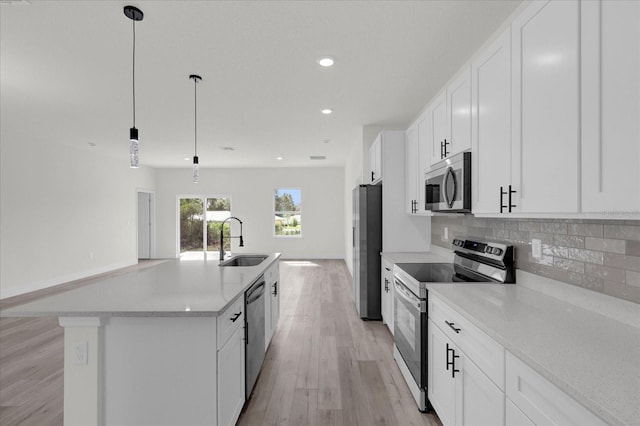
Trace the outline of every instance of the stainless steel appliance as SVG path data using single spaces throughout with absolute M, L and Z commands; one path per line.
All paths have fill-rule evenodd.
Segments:
M 256 281 L 245 293 L 245 364 L 245 393 L 246 399 L 249 399 L 261 369 L 265 356 L 265 301 L 264 303 L 265 281 L 264 276 L 261 275 Z
M 467 213 L 471 212 L 471 152 L 464 152 L 453 156 L 447 159 L 435 166 L 430 171 L 425 174 L 425 209 L 436 212 Z
M 381 262 L 380 253 L 382 249 L 382 187 L 378 185 L 360 185 L 353 190 L 353 285 L 354 299 L 359 316 L 364 319 L 381 320 L 381 293 L 380 289 L 381 275 Z
M 515 283 L 514 253 L 513 246 L 502 243 L 467 237 L 454 238 L 452 245 L 455 254 L 453 263 L 402 263 L 394 265 L 394 357 L 421 411 L 426 411 L 428 404 L 426 396 L 427 382 L 427 358 L 428 294 L 427 285 L 442 283 L 448 284 L 458 282 L 463 283 L 478 282 Z

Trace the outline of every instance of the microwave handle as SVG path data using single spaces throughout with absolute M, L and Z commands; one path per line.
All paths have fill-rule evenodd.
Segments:
M 445 178 L 443 182 L 442 193 L 443 191 L 443 196 L 448 207 L 452 208 L 456 198 L 457 194 L 458 187 L 454 172 L 452 167 L 448 167 L 445 173 Z M 448 197 L 447 189 L 447 185 L 450 179 L 453 179 L 454 191 L 451 200 Z

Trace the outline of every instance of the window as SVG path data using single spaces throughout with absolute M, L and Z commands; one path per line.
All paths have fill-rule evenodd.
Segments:
M 274 235 L 287 237 L 290 236 L 301 236 L 301 189 L 276 189 L 274 192 Z
M 217 197 L 203 198 L 179 198 L 180 218 L 179 230 L 180 253 L 192 252 L 220 251 L 220 230 L 223 222 L 231 216 L 230 197 Z M 230 251 L 230 223 L 224 222 L 225 250 Z

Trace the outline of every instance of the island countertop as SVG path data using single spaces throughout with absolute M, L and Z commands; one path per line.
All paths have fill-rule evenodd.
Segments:
M 89 285 L 0 311 L 1 317 L 54 316 L 99 316 L 103 317 L 122 316 L 216 316 L 245 291 L 262 274 L 275 262 L 280 258 L 280 253 L 272 253 L 260 265 L 245 267 L 220 267 L 218 258 L 192 260 L 174 259 L 143 269 L 104 279 Z

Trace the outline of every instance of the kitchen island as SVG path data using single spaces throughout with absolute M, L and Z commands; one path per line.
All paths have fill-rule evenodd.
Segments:
M 281 254 L 275 253 L 256 266 L 220 267 L 218 259 L 200 260 L 172 260 L 144 269 L 105 279 L 90 285 L 2 311 L 0 315 L 7 317 L 58 316 L 65 330 L 64 403 L 64 425 L 136 424 L 143 425 L 234 424 L 244 401 L 244 293 L 262 274 L 277 279 L 277 264 Z

